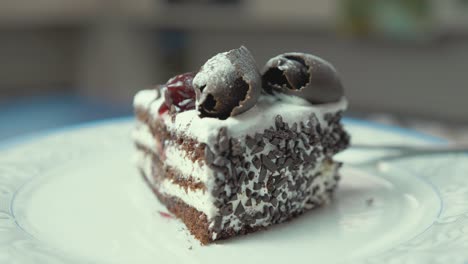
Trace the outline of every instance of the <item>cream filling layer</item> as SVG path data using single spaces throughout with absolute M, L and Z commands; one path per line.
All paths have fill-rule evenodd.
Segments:
M 174 184 L 171 180 L 163 180 L 158 186 L 158 190 L 161 194 L 178 198 L 188 205 L 205 214 L 210 221 L 213 218 L 218 214 L 218 210 L 214 204 L 214 199 L 210 192 L 203 190 L 199 189 L 193 190 L 188 189 L 186 190 L 178 184 Z
M 151 132 L 149 126 L 139 121 L 138 120 L 136 127 L 132 130 L 131 134 L 132 140 L 138 144 L 143 146 L 149 150 L 155 153 L 156 153 L 156 141 Z
M 166 157 L 165 164 L 180 172 L 182 178 L 187 178 L 191 176 L 194 182 L 203 182 L 207 188 L 210 186 L 206 186 L 209 179 L 212 179 L 213 171 L 204 164 L 197 161 L 193 163 L 190 158 L 187 157 L 186 152 L 175 146 L 170 146 L 165 149 L 165 155 Z
M 147 166 L 150 155 L 141 151 L 137 151 L 137 153 L 141 153 L 136 157 L 140 160 L 137 160 L 137 165 L 144 173 L 149 182 L 157 187 L 159 192 L 163 195 L 175 197 L 181 199 L 185 203 L 190 206 L 203 213 L 207 216 L 208 220 L 210 220 L 217 215 L 218 209 L 214 205 L 214 199 L 210 192 L 203 190 L 199 189 L 193 190 L 188 189 L 186 190 L 178 184 L 173 183 L 170 179 L 166 179 L 156 185 L 153 179 L 151 168 L 151 166 Z
M 210 169 L 203 163 L 198 162 L 194 162 L 188 157 L 186 152 L 175 145 L 170 145 L 165 148 L 165 158 L 164 163 L 180 173 L 180 178 L 187 178 L 192 177 L 193 182 L 203 182 L 208 189 L 207 184 L 212 177 L 213 171 Z M 147 124 L 139 123 L 132 133 L 132 137 L 135 142 L 143 146 L 149 150 L 156 154 L 156 139 L 152 135 Z

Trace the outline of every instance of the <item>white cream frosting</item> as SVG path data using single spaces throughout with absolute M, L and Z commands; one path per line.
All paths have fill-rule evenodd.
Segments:
M 205 213 L 208 219 L 212 219 L 217 214 L 218 210 L 214 205 L 214 199 L 212 195 L 208 192 L 204 190 L 200 189 L 193 190 L 189 189 L 185 190 L 184 188 L 179 185 L 175 184 L 169 180 L 163 180 L 159 185 L 159 192 L 165 195 L 176 197 L 180 199 L 185 203 L 191 206 L 201 212 Z
M 148 89 L 146 90 L 142 90 L 137 93 L 134 98 L 133 105 L 133 106 L 137 108 L 141 108 L 145 109 L 150 106 L 151 103 L 158 98 L 160 92 L 156 89 Z
M 165 164 L 175 169 L 181 173 L 181 178 L 187 178 L 191 176 L 193 181 L 198 182 L 202 182 L 206 185 L 212 177 L 213 171 L 207 167 L 204 163 L 196 162 L 192 162 L 192 160 L 186 156 L 186 152 L 177 147 L 173 145 L 165 148 L 165 153 L 166 157 Z
M 167 179 L 162 181 L 159 185 L 158 191 L 164 195 L 176 197 L 180 199 L 185 203 L 191 206 L 201 212 L 205 213 L 208 219 L 212 219 L 217 214 L 218 210 L 214 205 L 214 199 L 212 195 L 208 192 L 204 190 L 200 189 L 193 190 L 189 189 L 186 190 L 178 184 L 174 184 L 171 180 Z M 143 154 L 139 156 L 141 158 L 141 162 L 138 163 L 140 167 L 144 172 L 148 180 L 152 183 L 152 176 L 151 167 L 145 166 L 147 156 Z
M 141 122 L 138 122 L 134 130 L 132 131 L 131 136 L 133 141 L 147 148 L 147 149 L 156 153 L 156 141 L 152 134 L 151 134 L 149 126 Z
M 168 129 L 177 133 L 183 133 L 201 143 L 205 143 L 212 147 L 212 140 L 217 134 L 221 127 L 227 127 L 230 136 L 239 138 L 248 135 L 253 135 L 258 132 L 275 125 L 275 117 L 280 114 L 285 122 L 291 124 L 309 120 L 310 114 L 315 114 L 323 127 L 326 126 L 324 119 L 325 114 L 341 111 L 347 109 L 347 101 L 344 96 L 339 102 L 316 105 L 310 103 L 304 99 L 294 96 L 279 94 L 275 97 L 271 96 L 261 96 L 255 106 L 242 114 L 222 120 L 215 118 L 200 118 L 196 109 L 183 112 L 177 114 L 173 123 L 169 114 L 164 114 L 160 117 L 158 112 L 159 108 L 164 101 L 163 96 L 154 101 L 154 97 L 146 92 L 142 91 L 137 94 L 134 104 L 149 111 L 153 118 L 163 118 Z M 145 104 L 150 100 L 151 97 L 153 101 L 150 105 Z

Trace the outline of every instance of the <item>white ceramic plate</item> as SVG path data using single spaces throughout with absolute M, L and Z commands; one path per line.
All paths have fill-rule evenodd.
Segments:
M 200 246 L 178 220 L 163 216 L 166 211 L 145 186 L 132 163 L 133 147 L 128 135 L 133 122 L 129 119 L 123 119 L 72 128 L 11 143 L 0 150 L 0 263 L 204 263 L 278 263 L 302 261 L 311 263 L 468 263 L 468 156 L 463 154 L 387 159 L 388 152 L 347 150 L 339 158 L 347 163 L 342 172 L 344 176 L 335 200 L 330 206 L 313 211 L 285 224 L 276 226 L 265 231 L 221 242 L 208 246 Z M 403 130 L 348 119 L 345 124 L 353 137 L 353 142 L 380 143 L 435 144 L 434 139 Z

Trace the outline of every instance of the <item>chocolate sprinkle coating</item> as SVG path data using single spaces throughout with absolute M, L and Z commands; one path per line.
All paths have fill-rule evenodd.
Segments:
M 241 215 L 245 212 L 245 210 L 241 202 L 240 201 L 234 213 L 235 215 L 239 217 Z
M 203 65 L 198 73 L 193 80 L 193 84 L 196 95 L 196 104 L 200 117 L 215 117 L 221 119 L 227 119 L 228 117 L 238 115 L 252 108 L 256 103 L 261 92 L 261 77 L 256 65 L 256 63 L 249 50 L 242 45 L 240 48 L 231 50 L 227 52 L 218 54 L 211 58 Z
M 246 173 L 242 171 L 239 178 L 239 183 L 242 183 L 246 181 Z
M 265 221 L 269 224 L 282 222 L 311 208 L 322 204 L 328 195 L 332 193 L 336 186 L 339 177 L 335 175 L 326 185 L 318 187 L 321 183 L 316 181 L 317 175 L 304 175 L 303 173 L 319 166 L 317 157 L 323 157 L 337 168 L 336 164 L 330 159 L 333 155 L 342 150 L 349 144 L 349 138 L 340 123 L 341 113 L 323 116 L 327 125 L 322 129 L 316 116 L 312 114 L 306 122 L 287 124 L 279 114 L 275 119 L 275 125 L 263 131 L 250 136 L 246 136 L 242 139 L 235 139 L 230 136 L 226 128 L 221 128 L 212 146 L 205 146 L 205 156 L 207 166 L 216 171 L 212 193 L 215 198 L 214 204 L 218 208 L 221 219 L 221 224 L 216 217 L 210 231 L 218 234 L 231 229 L 233 233 L 241 232 L 242 228 L 250 228 L 257 223 Z M 261 211 L 251 208 L 263 203 Z M 262 150 L 256 154 L 252 154 L 260 145 Z M 323 193 L 319 197 L 309 198 L 319 192 Z
M 252 150 L 251 154 L 254 155 L 252 154 L 256 154 L 263 151 L 264 147 L 264 146 L 257 145 L 253 147 Z
M 265 166 L 269 171 L 274 172 L 277 170 L 277 167 L 275 163 L 270 159 L 266 156 L 264 155 L 260 156 L 262 157 L 262 161 Z
M 267 168 L 266 170 L 263 166 L 260 171 L 259 178 L 260 179 L 257 181 L 262 182 L 265 180 L 267 172 Z
M 223 215 L 227 215 L 231 214 L 233 210 L 232 208 L 232 204 L 230 203 L 228 204 L 226 204 L 221 210 L 221 214 Z
M 211 150 L 207 147 L 205 147 L 205 162 L 206 164 L 211 165 L 213 163 L 214 159 L 214 155 Z
M 257 157 L 259 156 L 254 156 L 252 160 L 252 162 L 255 168 L 258 169 L 261 167 L 261 160 Z
M 262 81 L 264 90 L 268 93 L 278 92 L 296 96 L 303 98 L 314 104 L 319 104 L 339 101 L 344 94 L 343 86 L 336 70 L 330 63 L 314 55 L 303 53 L 292 52 L 282 54 L 270 59 L 263 68 L 262 73 Z
M 247 135 L 245 140 L 246 144 L 249 149 L 253 149 L 256 145 L 255 139 L 251 137 L 248 135 Z

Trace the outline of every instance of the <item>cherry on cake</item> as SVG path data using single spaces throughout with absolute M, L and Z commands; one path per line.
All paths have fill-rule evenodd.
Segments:
M 198 72 L 185 73 L 172 78 L 165 84 L 138 92 L 133 100 L 137 121 L 133 136 L 138 155 L 138 168 L 147 184 L 169 211 L 183 222 L 194 236 L 204 244 L 266 228 L 293 218 L 309 210 L 330 202 L 338 183 L 340 163 L 333 160 L 333 156 L 349 146 L 349 137 L 340 122 L 342 113 L 348 105 L 336 69 L 328 62 L 314 55 L 294 52 L 282 54 L 270 59 L 260 72 L 250 52 L 244 46 L 214 56 L 203 65 Z

